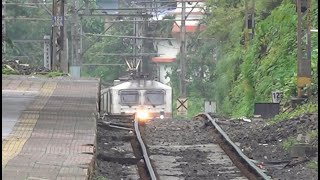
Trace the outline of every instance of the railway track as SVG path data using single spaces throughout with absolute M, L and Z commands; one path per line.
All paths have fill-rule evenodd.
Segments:
M 230 180 L 259 179 L 270 179 L 264 172 L 254 165 L 228 137 L 223 131 L 208 114 L 201 114 L 197 119 L 192 121 L 180 120 L 159 120 L 146 123 L 145 126 L 139 126 L 138 121 L 134 121 L 133 116 L 109 116 L 101 122 L 100 128 L 104 129 L 98 137 L 98 148 L 97 159 L 98 171 L 109 179 L 154 179 L 166 180 L 199 179 L 203 180 L 222 179 Z
M 152 168 L 150 160 L 148 158 L 146 147 L 145 147 L 140 134 L 138 121 L 134 121 L 134 116 L 104 116 L 98 123 L 96 160 L 96 164 L 95 173 L 92 179 L 102 180 L 103 178 L 114 180 L 135 180 L 140 179 L 144 180 L 152 178 L 156 178 Z

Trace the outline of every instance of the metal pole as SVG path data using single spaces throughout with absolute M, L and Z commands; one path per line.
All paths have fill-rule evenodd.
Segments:
M 298 98 L 302 98 L 302 89 L 307 85 L 311 84 L 311 57 L 310 26 L 310 10 L 311 12 L 310 5 L 310 0 L 307 0 L 303 1 L 307 4 L 303 4 L 306 11 L 307 17 L 307 22 L 303 23 L 302 19 L 303 15 L 302 8 L 302 0 L 298 0 L 296 1 L 297 11 L 297 16 L 298 14 L 297 21 L 297 71 L 298 69 L 297 76 L 297 92 Z M 303 39 L 303 32 L 307 33 L 306 34 L 306 40 L 305 45 Z M 306 45 L 303 47 L 301 46 Z
M 71 30 L 72 36 L 72 66 L 70 70 L 73 77 L 80 77 L 81 66 L 80 51 L 80 45 L 78 19 L 78 15 L 77 8 L 78 8 L 77 4 L 77 0 L 73 0 L 73 3 L 71 8 L 72 10 L 72 32 Z
M 6 14 L 6 0 L 2 0 L 2 53 L 5 54 L 6 52 L 6 24 L 5 20 Z M 4 56 L 2 56 L 2 61 L 4 58 Z
M 185 24 L 186 8 L 186 4 L 185 0 L 183 0 L 182 3 L 181 19 L 180 34 L 181 39 L 180 50 L 180 57 L 181 55 L 180 62 L 181 73 L 180 80 L 180 97 L 182 98 L 186 98 L 186 80 L 185 82 L 186 76 L 186 31 Z
M 301 64 L 300 62 L 302 58 L 301 39 L 302 28 L 301 27 L 301 15 L 302 17 L 301 10 L 301 1 L 299 0 L 296 1 L 297 9 L 297 67 L 298 71 L 297 76 L 298 74 L 297 81 L 298 81 L 297 84 L 298 87 L 297 92 L 298 97 L 301 97 L 301 92 L 299 80 L 300 64 Z
M 183 0 L 181 4 L 182 5 L 181 14 L 180 36 L 180 82 L 180 95 L 178 99 L 177 100 L 177 115 L 179 115 L 185 117 L 186 117 L 188 113 L 187 110 L 187 101 L 186 82 L 186 29 L 185 25 L 186 15 L 186 4 L 185 0 Z
M 311 30 L 311 0 L 307 0 L 307 19 L 306 36 L 306 50 L 307 60 L 310 60 L 311 62 L 311 37 L 310 39 L 311 32 L 310 34 Z
M 137 40 L 138 39 L 134 38 L 133 43 L 133 52 L 134 60 L 133 58 L 134 65 L 137 65 L 137 56 L 136 58 L 137 50 Z M 134 27 L 133 32 L 135 37 L 137 37 L 137 17 L 134 17 Z M 138 73 L 137 71 L 136 73 Z
M 248 24 L 249 26 L 248 21 L 248 5 L 247 0 L 245 0 L 245 24 L 244 35 L 244 39 L 245 49 L 249 48 L 248 47 L 248 43 L 249 39 L 248 35 L 249 37 L 248 32 Z
M 67 74 L 69 70 L 68 57 L 68 51 L 69 53 L 68 44 L 67 27 L 65 24 L 63 30 L 64 31 L 64 35 L 63 39 L 64 47 L 63 51 L 61 53 L 61 62 L 60 67 L 62 72 L 66 74 Z
M 52 16 L 53 21 L 52 30 L 52 69 L 56 71 L 61 71 L 61 61 L 62 57 L 61 53 L 63 49 L 64 43 L 64 1 L 66 0 L 54 0 L 53 3 L 53 7 L 52 11 L 53 17 Z
M 252 0 L 252 22 L 251 20 L 252 24 L 252 27 L 251 25 L 252 29 L 252 39 L 254 35 L 255 30 L 254 32 L 255 28 L 254 30 L 255 24 L 255 0 Z
M 146 75 L 146 74 L 150 75 L 149 68 L 148 57 L 144 56 L 142 58 L 141 70 L 142 74 Z M 141 34 L 142 37 L 146 37 L 147 36 L 147 32 L 148 22 L 147 24 L 148 19 L 145 17 L 143 17 L 143 20 L 141 30 L 142 31 Z M 142 45 L 140 53 L 142 54 L 147 52 L 148 50 L 147 44 L 147 40 L 145 39 L 141 39 L 142 43 Z M 148 7 L 150 7 L 151 9 L 152 4 L 145 4 L 146 9 Z

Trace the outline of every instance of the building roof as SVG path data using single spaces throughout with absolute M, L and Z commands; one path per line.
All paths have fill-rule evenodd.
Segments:
M 152 57 L 151 61 L 157 63 L 169 63 L 177 61 L 176 60 L 176 58 L 174 57 L 166 57 L 161 56 L 157 57 Z

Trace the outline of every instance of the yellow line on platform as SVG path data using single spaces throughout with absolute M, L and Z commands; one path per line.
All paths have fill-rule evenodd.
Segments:
M 21 151 L 24 145 L 31 135 L 39 117 L 39 114 L 41 110 L 45 105 L 56 87 L 57 83 L 55 82 L 45 82 L 40 91 L 40 95 L 36 97 L 34 102 L 31 103 L 31 106 L 27 107 L 26 111 L 22 113 L 9 136 L 4 140 L 2 142 L 2 170 L 7 165 L 8 161 L 18 155 Z M 25 83 L 26 87 L 20 87 L 21 90 L 27 90 L 29 82 Z M 33 109 L 33 114 L 26 112 L 29 108 Z M 35 113 L 34 110 L 39 110 L 38 113 Z

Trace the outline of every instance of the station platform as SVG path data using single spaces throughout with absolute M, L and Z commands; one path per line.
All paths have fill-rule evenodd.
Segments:
M 100 83 L 99 79 L 73 79 L 69 77 L 61 77 L 51 78 L 27 76 L 2 76 L 2 83 L 2 179 L 7 180 L 72 180 L 84 180 L 89 178 L 94 162 L 94 148 L 96 136 L 96 119 L 98 116 L 98 100 L 100 88 Z

